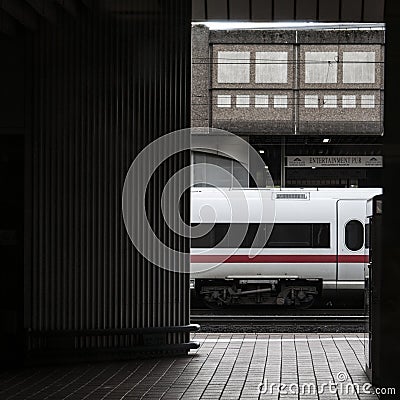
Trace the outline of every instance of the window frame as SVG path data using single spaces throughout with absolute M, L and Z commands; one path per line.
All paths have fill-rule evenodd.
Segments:
M 278 223 L 274 224 L 274 228 L 280 226 L 287 225 L 298 226 L 296 227 L 304 226 L 309 227 L 309 241 L 310 245 L 304 245 L 300 246 L 296 245 L 292 246 L 284 245 L 273 245 L 275 246 L 268 245 L 273 234 L 273 229 L 267 241 L 263 247 L 251 247 L 247 244 L 252 243 L 254 239 L 249 232 L 257 232 L 258 229 L 264 229 L 259 225 L 268 225 L 269 224 L 245 223 L 238 223 L 232 225 L 248 225 L 246 233 L 242 241 L 239 246 L 233 246 L 234 239 L 231 241 L 229 237 L 224 236 L 221 240 L 221 232 L 227 232 L 231 224 L 227 223 L 216 223 L 208 234 L 214 238 L 214 243 L 209 247 L 201 247 L 196 245 L 192 246 L 198 238 L 192 239 L 191 248 L 230 248 L 247 249 L 254 248 L 277 249 L 331 249 L 331 222 L 310 222 L 312 223 L 302 222 L 300 223 Z M 317 245 L 316 238 L 317 233 L 315 229 L 320 228 L 325 228 L 328 236 L 324 240 L 324 245 Z M 221 241 L 227 246 L 220 246 Z M 276 234 L 282 235 L 282 231 Z M 206 240 L 206 238 L 202 238 L 201 240 Z M 297 241 L 292 243 L 301 243 Z M 267 226 L 263 228 L 267 230 Z M 215 241 L 219 238 L 218 242 Z
M 365 230 L 363 222 L 358 219 L 349 219 L 344 225 L 344 244 L 347 250 L 354 252 L 362 250 L 365 244 Z M 361 238 L 361 246 L 356 249 L 353 249 L 348 246 L 346 230 L 350 222 L 351 224 L 352 222 L 356 222 L 361 225 L 361 227 L 362 231 L 360 236 Z

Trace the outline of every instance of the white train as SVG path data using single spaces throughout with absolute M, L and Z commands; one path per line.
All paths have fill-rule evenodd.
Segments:
M 368 260 L 368 250 L 365 245 L 365 225 L 367 200 L 383 191 L 379 188 L 326 188 L 247 189 L 193 188 L 191 194 L 191 214 L 192 232 L 204 228 L 208 233 L 191 240 L 191 292 L 212 308 L 237 304 L 267 304 L 294 305 L 306 309 L 317 299 L 335 302 L 346 299 L 363 299 L 364 281 L 364 265 Z M 268 200 L 267 206 L 262 207 L 260 198 Z M 273 203 L 274 212 L 270 212 Z M 247 232 L 243 238 L 243 229 Z

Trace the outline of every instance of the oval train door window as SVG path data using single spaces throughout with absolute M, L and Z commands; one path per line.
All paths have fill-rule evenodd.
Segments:
M 356 251 L 361 249 L 363 245 L 364 239 L 364 232 L 363 225 L 360 221 L 356 220 L 352 220 L 346 223 L 345 230 L 345 243 L 347 248 L 352 251 Z

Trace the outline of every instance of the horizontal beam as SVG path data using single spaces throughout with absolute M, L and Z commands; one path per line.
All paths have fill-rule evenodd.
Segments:
M 78 6 L 75 0 L 55 0 L 55 3 L 59 5 L 61 7 L 69 14 L 75 18 L 77 18 L 79 13 L 78 10 Z
M 81 0 L 81 1 L 84 5 L 86 7 L 90 9 L 91 7 L 92 9 L 93 4 L 93 0 Z
M 0 3 L 0 9 L 2 10 L 16 20 L 21 24 L 27 28 L 31 30 L 36 30 L 38 26 L 38 17 L 34 10 L 23 1 L 21 0 L 2 0 Z
M 49 0 L 25 0 L 39 15 L 47 20 L 52 23 L 56 23 L 56 10 L 53 1 Z
M 31 330 L 27 333 L 31 336 L 46 337 L 64 337 L 68 336 L 72 337 L 79 336 L 81 337 L 86 336 L 96 336 L 119 335 L 146 334 L 174 333 L 193 332 L 199 331 L 201 325 L 195 324 L 187 324 L 189 325 L 171 326 L 152 327 L 136 328 L 126 328 L 116 329 L 112 328 L 106 329 L 90 329 L 56 330 Z

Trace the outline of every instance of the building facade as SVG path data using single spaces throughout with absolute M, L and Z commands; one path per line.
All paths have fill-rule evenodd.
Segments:
M 194 25 L 192 29 L 192 126 L 206 126 L 223 129 L 244 137 L 262 153 L 277 186 L 380 186 L 381 150 L 381 138 L 383 134 L 383 91 L 384 31 L 382 26 L 366 29 L 314 29 L 264 30 L 258 29 L 210 30 L 204 25 Z

